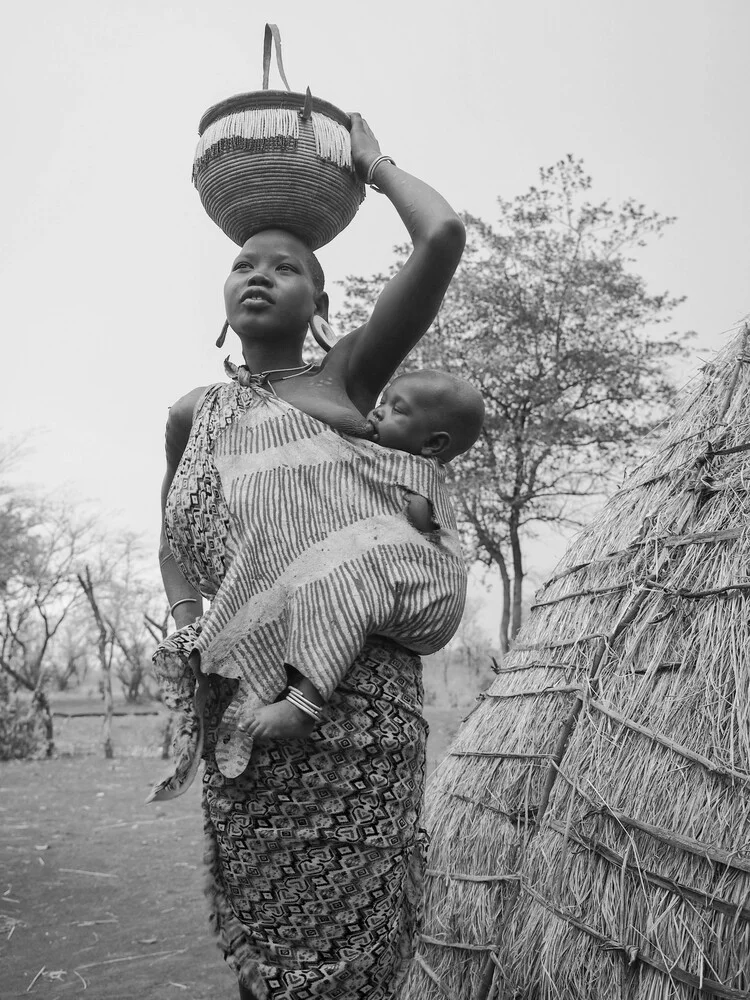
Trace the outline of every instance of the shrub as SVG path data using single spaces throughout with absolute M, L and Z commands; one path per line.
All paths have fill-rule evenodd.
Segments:
M 41 749 L 44 738 L 43 728 L 39 715 L 34 709 L 32 704 L 15 696 L 0 699 L 0 760 L 4 761 L 31 757 Z

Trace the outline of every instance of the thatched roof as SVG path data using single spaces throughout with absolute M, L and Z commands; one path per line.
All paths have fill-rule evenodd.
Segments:
M 402 995 L 403 1000 L 514 998 L 750 998 L 750 332 L 748 329 L 694 380 L 659 446 L 572 545 L 556 572 L 537 595 L 532 612 L 490 690 L 467 720 L 428 787 L 425 825 L 430 832 L 425 923 L 417 963 Z

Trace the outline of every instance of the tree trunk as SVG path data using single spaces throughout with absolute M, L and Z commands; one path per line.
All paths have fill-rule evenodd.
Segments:
M 524 574 L 523 569 L 523 558 L 519 534 L 519 522 L 518 513 L 514 508 L 508 520 L 513 566 L 512 614 L 511 618 L 510 635 L 511 639 L 515 638 L 519 631 L 522 623 L 522 603 Z
M 103 723 L 103 751 L 106 759 L 113 759 L 114 753 L 112 735 L 113 701 L 110 662 L 103 666 L 103 692 L 105 711 Z M 106 635 L 103 643 L 100 637 L 99 646 L 99 654 L 102 665 L 106 660 Z
M 90 605 L 98 631 L 98 656 L 102 674 L 102 690 L 105 706 L 105 714 L 103 724 L 103 748 L 105 758 L 112 759 L 114 755 L 112 737 L 112 726 L 113 704 L 111 676 L 111 656 L 107 656 L 107 647 L 111 642 L 110 636 L 96 599 L 90 573 L 89 567 L 85 566 L 84 575 L 79 574 L 78 579 Z
M 54 736 L 54 724 L 52 711 L 46 693 L 42 687 L 38 686 L 35 690 L 33 696 L 33 700 L 42 716 L 45 734 L 46 748 L 45 754 L 47 758 L 51 758 L 54 754 L 55 749 Z
M 498 566 L 502 585 L 502 605 L 499 632 L 499 638 L 501 658 L 508 652 L 510 641 L 511 609 L 511 589 L 510 580 L 505 559 L 501 550 L 483 524 L 481 519 L 468 503 L 464 502 L 462 506 L 467 518 L 475 529 L 479 543 Z
M 502 604 L 499 637 L 501 659 L 507 654 L 510 644 L 511 602 L 511 584 L 505 561 L 502 557 L 499 560 L 496 558 L 500 574 L 502 586 Z

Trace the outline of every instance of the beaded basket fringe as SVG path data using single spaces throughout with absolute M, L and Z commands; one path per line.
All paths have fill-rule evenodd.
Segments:
M 195 155 L 192 178 L 194 182 L 201 169 L 208 161 L 230 149 L 246 149 L 259 152 L 269 149 L 279 150 L 298 142 L 300 134 L 300 115 L 290 108 L 260 108 L 246 110 L 229 114 L 210 125 L 200 137 Z M 345 128 L 325 115 L 312 111 L 311 118 L 317 155 L 341 168 L 353 171 L 350 138 Z
M 351 142 L 344 114 L 321 100 L 318 110 L 310 110 L 309 117 L 301 113 L 304 96 L 268 92 L 240 95 L 210 109 L 202 121 L 191 177 L 209 217 L 239 246 L 262 229 L 279 228 L 294 233 L 314 250 L 331 241 L 351 222 L 365 196 L 365 185 L 357 178 L 351 155 Z

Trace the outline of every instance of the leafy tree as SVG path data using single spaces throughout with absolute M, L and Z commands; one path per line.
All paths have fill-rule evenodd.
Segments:
M 470 556 L 498 569 L 502 584 L 501 646 L 504 652 L 521 625 L 524 571 L 524 544 L 543 523 L 564 529 L 579 525 L 590 497 L 603 493 L 639 453 L 646 433 L 666 414 L 674 393 L 668 362 L 685 352 L 685 335 L 657 336 L 657 327 L 667 322 L 682 299 L 649 292 L 630 255 L 674 222 L 629 199 L 619 206 L 589 200 L 591 182 L 580 161 L 571 156 L 540 172 L 540 183 L 512 200 L 498 199 L 498 222 L 495 227 L 466 214 L 467 244 L 463 259 L 431 331 L 407 360 L 404 368 L 437 367 L 468 378 L 483 389 L 487 412 L 482 438 L 471 452 L 451 464 L 454 497 Z M 348 328 L 364 321 L 387 275 L 346 278 L 345 320 Z M 396 247 L 398 268 L 407 251 Z

